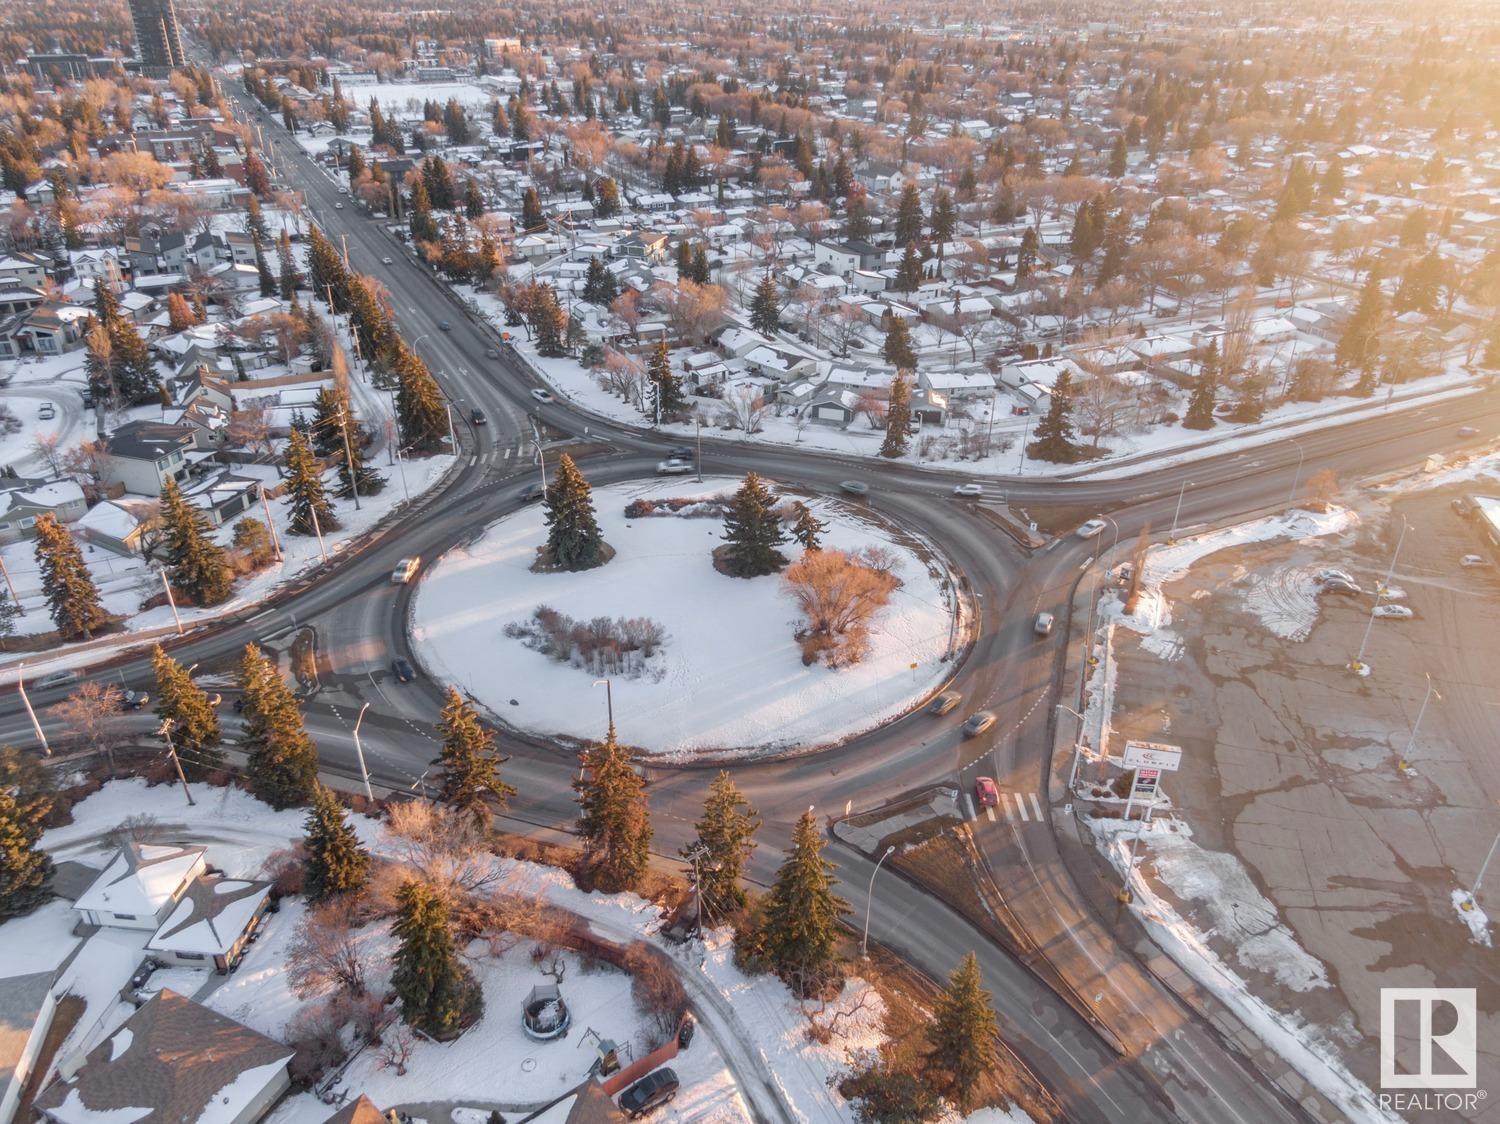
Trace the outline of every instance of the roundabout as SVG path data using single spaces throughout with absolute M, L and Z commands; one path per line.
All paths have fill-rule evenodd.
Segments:
M 732 476 L 704 480 L 613 484 L 593 492 L 599 525 L 615 555 L 601 567 L 577 572 L 537 572 L 532 562 L 546 535 L 542 506 L 523 507 L 436 559 L 422 575 L 411 612 L 411 642 L 418 658 L 438 681 L 455 683 L 513 729 L 554 740 L 583 741 L 603 735 L 607 703 L 594 684 L 610 679 L 614 720 L 622 740 L 651 755 L 685 760 L 813 750 L 862 734 L 916 708 L 953 674 L 952 651 L 961 641 L 949 564 L 929 542 L 858 505 L 784 486 L 775 489 L 784 510 L 804 502 L 822 527 L 821 547 L 888 568 L 895 587 L 869 618 L 867 651 L 849 666 L 807 665 L 797 634 L 806 624 L 786 571 L 749 579 L 728 576 L 715 568 L 713 552 L 724 540 L 723 504 L 740 483 Z M 791 562 L 803 553 L 793 540 L 781 550 Z

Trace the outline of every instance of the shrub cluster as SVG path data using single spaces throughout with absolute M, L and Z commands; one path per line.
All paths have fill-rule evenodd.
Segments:
M 665 628 L 648 618 L 598 617 L 588 620 L 578 620 L 547 606 L 539 606 L 528 621 L 513 622 L 505 627 L 505 634 L 550 657 L 598 675 L 640 676 L 646 669 L 646 663 L 660 650 L 666 639 Z

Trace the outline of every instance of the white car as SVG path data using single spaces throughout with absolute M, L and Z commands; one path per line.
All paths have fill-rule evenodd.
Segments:
M 343 209 L 344 205 L 342 201 L 336 201 L 334 205 L 335 209 L 339 210 Z
M 1416 615 L 1409 606 L 1397 604 L 1379 604 L 1372 611 L 1372 616 L 1388 619 L 1411 619 Z
M 983 496 L 983 485 L 975 482 L 957 484 L 953 489 L 953 494 L 957 496 Z
M 408 584 L 415 575 L 420 565 L 421 559 L 419 557 L 404 558 L 400 560 L 394 569 L 391 578 L 392 584 Z
M 671 459 L 657 463 L 655 471 L 657 475 L 680 475 L 693 473 L 694 468 L 691 462 L 677 459 Z
M 1104 530 L 1107 524 L 1103 519 L 1090 519 L 1079 526 L 1076 532 L 1077 537 L 1084 539 L 1089 539 L 1097 536 Z
M 1481 555 L 1475 554 L 1466 554 L 1460 560 L 1460 565 L 1465 568 L 1486 568 L 1491 565 L 1490 561 Z
M 382 258 L 382 264 L 387 265 L 393 264 L 393 260 L 391 256 L 386 256 Z
M 538 401 L 544 403 L 551 403 L 555 401 L 555 397 L 549 391 L 539 388 L 531 389 L 531 396 Z
M 1358 585 L 1356 579 L 1345 570 L 1334 568 L 1325 568 L 1318 571 L 1316 579 L 1319 584 L 1326 584 L 1332 582 L 1342 582 L 1351 585 Z

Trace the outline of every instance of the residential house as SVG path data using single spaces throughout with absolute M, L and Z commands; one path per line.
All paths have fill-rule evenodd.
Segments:
M 76 1058 L 63 1059 L 58 1077 L 38 1095 L 35 1108 L 52 1124 L 91 1124 L 125 1120 L 158 1122 L 211 1121 L 215 1124 L 250 1124 L 261 1119 L 290 1086 L 287 1064 L 293 1053 L 288 1047 L 165 987 L 87 1054 L 80 1065 Z
M 813 248 L 813 267 L 823 272 L 845 277 L 862 266 L 859 252 L 838 242 L 819 242 Z
M 269 906 L 271 886 L 270 882 L 222 878 L 200 877 L 193 881 L 145 947 L 158 960 L 191 966 L 211 964 L 218 973 L 225 974 L 236 966 Z
M 140 495 L 157 496 L 167 478 L 182 482 L 188 476 L 187 450 L 196 446 L 196 437 L 192 427 L 137 420 L 126 423 L 106 439 L 108 455 L 106 482 L 120 484 L 128 491 Z
M 16 1113 L 22 1091 L 31 1076 L 56 1012 L 56 998 L 53 991 L 56 974 L 54 967 L 33 971 L 24 971 L 0 979 L 0 1124 L 10 1124 Z
M 20 286 L 8 286 L 0 289 L 0 317 L 8 318 L 18 313 L 28 313 L 39 305 L 46 299 L 43 290 Z
M 151 539 L 160 509 L 156 501 L 125 496 L 115 500 L 104 500 L 94 505 L 74 525 L 74 532 L 84 541 L 121 557 L 142 556 Z
M 91 313 L 90 308 L 48 300 L 34 308 L 17 334 L 22 342 L 22 346 L 40 355 L 60 355 L 81 345 L 85 329 L 85 324 Z
M 36 519 L 45 514 L 51 514 L 64 523 L 74 523 L 86 513 L 87 505 L 82 486 L 73 479 L 46 481 L 12 479 L 0 481 L 0 546 L 34 537 Z
M 858 416 L 862 399 L 860 394 L 854 390 L 826 387 L 810 398 L 805 408 L 805 417 L 814 424 L 847 428 Z
M 17 286 L 39 288 L 43 286 L 47 278 L 47 267 L 44 259 L 28 254 L 16 254 L 0 257 L 0 287 L 8 288 Z
M 919 371 L 917 378 L 917 389 L 934 392 L 944 396 L 950 401 L 990 401 L 996 396 L 996 388 L 994 378 L 986 372 L 939 372 Z
M 131 842 L 124 845 L 105 869 L 77 899 L 73 907 L 87 924 L 154 931 L 187 892 L 190 885 L 207 870 L 206 848 L 202 846 L 161 845 Z
M 205 514 L 215 527 L 223 526 L 247 511 L 260 499 L 260 482 L 254 478 L 230 473 L 226 470 L 184 487 L 183 492 L 186 499 Z

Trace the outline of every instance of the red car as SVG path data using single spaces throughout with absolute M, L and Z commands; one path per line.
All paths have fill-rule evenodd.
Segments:
M 975 779 L 975 787 L 977 800 L 980 807 L 991 807 L 998 806 L 999 800 L 998 788 L 994 779 L 989 777 L 982 776 Z

